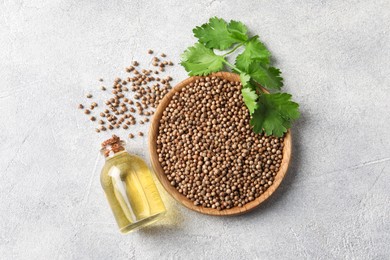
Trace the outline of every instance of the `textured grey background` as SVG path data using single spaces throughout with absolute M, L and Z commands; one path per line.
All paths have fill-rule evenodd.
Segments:
M 390 116 L 390 0 L 326 1 L 153 1 L 54 0 L 40 1 L 2 0 L 0 7 L 0 258 L 9 259 L 390 259 L 390 144 L 389 140 Z M 195 42 L 190 30 L 215 15 L 242 21 L 264 41 L 274 55 L 274 62 L 283 72 L 285 87 L 301 105 L 302 118 L 294 125 L 294 158 L 289 172 L 278 191 L 258 209 L 248 215 L 221 218 L 205 216 L 188 210 L 177 204 L 164 193 L 169 211 L 167 218 L 156 226 L 125 236 L 119 233 L 101 189 L 98 176 L 102 160 L 98 155 L 99 143 L 110 134 L 97 135 L 85 115 L 76 109 L 77 103 L 85 102 L 84 93 L 91 92 L 98 98 L 102 97 L 97 90 L 100 76 L 109 81 L 124 74 L 123 69 L 134 58 L 146 65 L 150 60 L 145 51 L 149 48 L 166 52 L 177 63 L 182 50 Z M 131 142 L 132 152 L 148 157 L 145 137 Z M 170 71 L 177 81 L 186 78 L 186 72 L 178 65 Z

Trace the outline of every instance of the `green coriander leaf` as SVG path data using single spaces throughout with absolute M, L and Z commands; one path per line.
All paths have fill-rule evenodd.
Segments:
M 244 73 L 241 73 L 240 75 L 240 79 L 242 84 L 244 87 L 249 83 L 251 78 L 248 74 Z
M 281 76 L 280 75 L 280 70 L 276 68 L 272 67 L 269 67 L 256 62 L 252 62 L 249 66 L 247 71 L 246 71 L 252 78 L 254 80 L 264 87 L 270 89 L 280 90 L 283 85 L 283 80 Z
M 264 45 L 264 44 L 260 42 L 257 36 L 254 36 L 256 37 L 252 37 L 245 45 L 245 49 L 244 52 L 237 56 L 235 66 L 240 69 L 240 70 L 247 71 L 249 66 L 253 61 L 257 61 L 263 64 L 269 64 L 271 55 L 270 53 Z
M 242 41 L 244 29 L 241 25 L 241 27 L 235 23 L 232 25 L 228 24 L 222 19 L 215 17 L 209 18 L 209 22 L 197 27 L 193 31 L 194 35 L 198 38 L 200 43 L 203 43 L 206 47 L 214 49 L 225 50 L 229 48 L 234 44 Z M 239 39 L 235 38 L 238 37 Z
M 216 72 L 222 70 L 224 63 L 224 58 L 215 54 L 212 50 L 207 48 L 201 43 L 197 43 L 193 46 L 188 48 L 182 55 L 182 59 L 181 64 L 189 74 L 190 76 L 197 75 L 207 75 L 213 72 Z
M 258 97 L 258 106 L 253 115 L 251 121 L 251 125 L 253 125 L 255 133 L 259 133 L 264 131 L 267 135 L 272 135 L 280 137 L 291 127 L 292 120 L 299 118 L 300 113 L 298 109 L 299 105 L 296 103 L 291 101 L 291 95 L 286 93 L 277 93 L 273 94 L 263 94 Z
M 244 42 L 248 40 L 247 32 L 247 28 L 242 22 L 231 20 L 229 24 L 228 25 L 228 30 L 231 34 L 233 38 L 234 38 L 240 42 Z
M 241 91 L 243 98 L 245 104 L 252 115 L 254 111 L 257 107 L 257 100 L 258 96 L 256 92 L 256 88 L 250 83 L 251 78 L 248 74 L 244 73 L 240 73 L 240 79 L 243 86 Z
M 244 102 L 248 109 L 251 115 L 253 113 L 257 107 L 257 100 L 258 96 L 256 93 L 256 91 L 249 87 L 243 87 L 242 90 L 241 90 Z

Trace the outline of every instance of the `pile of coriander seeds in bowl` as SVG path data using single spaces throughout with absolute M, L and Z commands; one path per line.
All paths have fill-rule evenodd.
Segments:
M 190 209 L 210 215 L 232 215 L 244 213 L 254 208 L 269 197 L 278 187 L 287 171 L 291 153 L 291 136 L 289 131 L 281 138 L 254 133 L 249 123 L 250 115 L 242 99 L 240 77 L 235 73 L 220 72 L 204 77 L 192 77 L 180 83 L 169 92 L 161 102 L 156 111 L 151 126 L 149 140 L 152 164 L 157 176 L 164 187 L 174 198 Z

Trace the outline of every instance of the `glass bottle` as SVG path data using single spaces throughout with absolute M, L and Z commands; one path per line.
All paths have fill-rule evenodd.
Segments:
M 101 184 L 103 188 L 118 225 L 122 233 L 127 233 L 157 221 L 165 213 L 166 209 L 152 177 L 151 172 L 145 162 L 139 157 L 128 153 L 125 149 L 125 143 L 118 137 L 114 135 L 111 138 L 102 143 L 102 147 L 101 151 L 106 160 L 101 173 Z

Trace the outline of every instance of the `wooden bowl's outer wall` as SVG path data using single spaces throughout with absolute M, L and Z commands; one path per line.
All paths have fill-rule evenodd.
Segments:
M 159 130 L 159 122 L 165 109 L 169 103 L 174 94 L 192 82 L 200 78 L 198 75 L 187 79 L 181 82 L 177 85 L 163 98 L 156 111 L 152 120 L 149 135 L 149 145 L 151 162 L 154 170 L 159 180 L 168 193 L 175 198 L 175 199 L 188 208 L 204 214 L 221 216 L 228 215 L 236 215 L 245 213 L 255 208 L 268 198 L 277 189 L 284 177 L 288 169 L 291 155 L 291 150 L 292 144 L 290 131 L 288 131 L 284 138 L 283 159 L 281 165 L 272 185 L 259 197 L 241 207 L 236 207 L 229 209 L 220 210 L 199 206 L 195 206 L 193 202 L 177 191 L 176 188 L 171 185 L 164 172 L 158 160 L 157 147 L 157 137 Z M 231 81 L 240 81 L 239 75 L 227 72 L 219 72 L 208 76 L 211 77 L 216 76 Z

